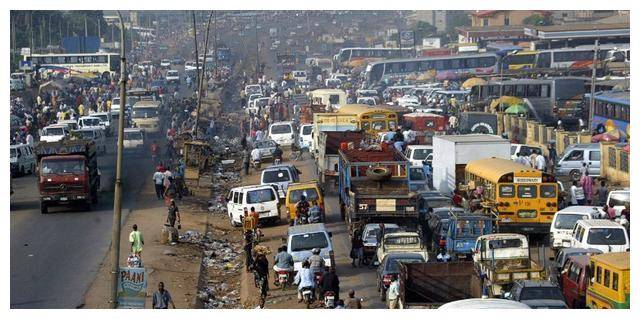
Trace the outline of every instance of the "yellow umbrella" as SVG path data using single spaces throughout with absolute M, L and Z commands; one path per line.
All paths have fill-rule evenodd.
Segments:
M 501 97 L 493 100 L 490 104 L 490 108 L 491 110 L 495 110 L 500 104 L 504 105 L 507 107 L 517 104 L 523 104 L 523 100 L 521 98 L 510 96 L 503 96 Z
M 469 89 L 473 87 L 474 86 L 487 84 L 487 81 L 481 78 L 474 77 L 466 80 L 466 81 L 460 86 L 465 89 Z
M 436 77 L 435 76 L 436 74 L 434 70 L 432 70 L 420 74 L 417 78 L 416 80 L 419 81 L 427 81 L 431 80 Z

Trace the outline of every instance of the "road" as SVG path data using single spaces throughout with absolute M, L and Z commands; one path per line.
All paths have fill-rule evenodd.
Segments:
M 14 178 L 14 194 L 11 199 L 10 221 L 11 239 L 11 308 L 74 308 L 83 304 L 83 296 L 93 279 L 110 245 L 113 205 L 113 192 L 115 173 L 115 137 L 108 139 L 108 154 L 99 156 L 98 163 L 102 175 L 99 204 L 90 211 L 83 211 L 79 208 L 71 209 L 63 207 L 50 209 L 50 213 L 45 215 L 40 214 L 37 179 L 34 175 Z M 151 173 L 150 160 L 135 160 L 125 156 L 123 171 L 123 212 L 133 208 L 136 194 Z
M 84 211 L 80 209 L 50 208 L 50 214 L 42 215 L 39 208 L 39 196 L 36 176 L 32 175 L 14 178 L 13 183 L 14 191 L 10 203 L 11 259 L 10 263 L 11 281 L 11 293 L 10 304 L 11 308 L 76 308 L 83 304 L 84 296 L 106 255 L 111 242 L 111 237 L 116 155 L 115 146 L 116 137 L 107 138 L 108 153 L 98 157 L 98 164 L 101 174 L 101 185 L 99 204 L 90 211 Z M 128 211 L 145 208 L 145 203 L 136 201 L 136 196 L 143 187 L 145 182 L 150 182 L 153 171 L 150 158 L 126 154 L 123 159 L 123 221 Z M 189 92 L 184 84 L 180 91 L 180 96 L 186 96 Z M 179 68 L 181 76 L 184 68 Z

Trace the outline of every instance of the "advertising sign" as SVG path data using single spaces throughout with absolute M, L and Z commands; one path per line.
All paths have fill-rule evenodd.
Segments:
M 414 44 L 414 31 L 401 31 L 400 34 L 401 45 L 404 47 L 405 46 L 413 46 Z
M 117 294 L 118 298 L 118 308 L 125 309 L 144 309 L 145 305 L 147 285 L 147 280 L 145 268 L 135 268 L 123 267 L 119 269 L 118 286 L 118 290 Z

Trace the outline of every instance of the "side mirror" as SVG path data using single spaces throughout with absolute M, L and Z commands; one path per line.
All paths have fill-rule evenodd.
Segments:
M 331 239 L 332 236 L 332 232 L 328 232 L 328 235 Z
M 510 299 L 512 295 L 511 296 L 511 292 L 504 292 L 503 294 L 503 298 L 506 299 Z

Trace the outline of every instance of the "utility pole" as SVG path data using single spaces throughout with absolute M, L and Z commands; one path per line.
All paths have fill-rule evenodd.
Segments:
M 101 42 L 101 27 L 100 23 L 101 25 L 100 13 L 98 13 L 97 18 L 97 29 L 99 41 Z
M 200 112 L 202 100 L 203 87 L 205 80 L 206 76 L 205 72 L 206 70 L 207 58 L 207 54 L 209 35 L 210 27 L 212 16 L 215 11 L 211 10 L 208 20 L 205 36 L 203 64 L 202 72 L 200 80 L 198 84 L 198 96 L 197 103 L 196 116 L 194 130 L 194 139 L 197 139 L 198 135 L 198 128 Z
M 596 75 L 597 67 L 597 59 L 599 52 L 599 39 L 596 39 L 595 42 L 594 53 L 593 58 L 591 79 L 590 96 L 588 124 L 588 129 L 591 130 L 595 105 L 595 101 L 594 97 L 595 93 Z
M 124 111 L 126 103 L 126 84 L 127 80 L 126 71 L 126 61 L 124 40 L 125 36 L 124 23 L 120 11 L 117 11 L 119 17 L 121 29 L 120 64 L 120 90 L 121 106 L 119 110 L 116 168 L 116 175 L 114 195 L 114 210 L 112 227 L 111 272 L 111 304 L 112 308 L 117 308 L 118 304 L 117 298 L 119 266 L 120 243 L 121 231 L 121 208 L 122 184 L 121 180 L 122 174 L 122 164 L 124 120 L 125 115 Z
M 198 52 L 198 42 L 197 37 L 196 20 L 196 16 L 195 11 L 192 11 L 193 25 L 194 40 L 195 46 L 195 51 L 196 71 L 196 86 L 199 87 L 200 75 L 199 57 Z
M 48 45 L 51 46 L 52 44 L 52 37 L 51 20 L 51 14 L 49 14 L 48 19 L 49 17 L 48 22 L 49 38 Z
M 87 20 L 87 16 L 85 12 L 84 19 L 84 25 L 85 33 L 85 37 L 88 37 L 88 33 Z
M 255 39 L 256 43 L 256 83 L 260 82 L 259 81 L 259 44 L 258 40 L 257 21 L 257 13 L 255 13 L 254 18 Z

